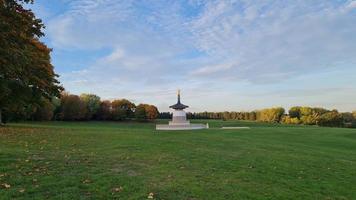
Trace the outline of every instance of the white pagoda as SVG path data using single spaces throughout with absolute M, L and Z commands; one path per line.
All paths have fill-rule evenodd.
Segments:
M 156 125 L 156 129 L 159 130 L 186 130 L 199 129 L 203 129 L 208 128 L 208 125 L 200 124 L 190 124 L 190 123 L 186 118 L 186 112 L 183 110 L 187 108 L 190 107 L 181 103 L 180 90 L 178 90 L 177 99 L 177 103 L 169 107 L 173 109 L 172 116 L 172 120 L 168 122 L 170 123 L 167 125 Z

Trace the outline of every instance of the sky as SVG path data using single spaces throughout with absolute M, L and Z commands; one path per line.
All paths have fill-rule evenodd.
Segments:
M 40 39 L 53 49 L 51 56 L 53 64 L 61 82 L 68 92 L 75 94 L 92 93 L 109 100 L 125 98 L 137 103 L 147 103 L 156 105 L 160 111 L 169 111 L 169 105 L 176 103 L 176 91 L 181 88 L 182 102 L 191 107 L 186 110 L 193 112 L 206 111 L 249 111 L 263 108 L 280 106 L 287 108 L 298 105 L 323 107 L 343 111 L 356 110 L 356 0 L 282 0 L 278 1 L 222 0 L 212 1 L 196 0 L 117 0 L 35 0 L 34 4 L 29 6 L 45 24 L 45 37 Z

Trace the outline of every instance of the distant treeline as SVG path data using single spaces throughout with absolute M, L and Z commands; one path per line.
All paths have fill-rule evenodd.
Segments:
M 80 121 L 89 120 L 112 120 L 116 121 L 131 120 L 136 120 L 140 121 L 153 120 L 157 118 L 159 114 L 158 110 L 154 105 L 144 104 L 135 105 L 135 104 L 126 99 L 118 99 L 111 101 L 106 100 L 101 101 L 100 97 L 94 94 L 81 94 L 80 96 L 67 93 L 62 93 L 60 98 L 53 98 L 50 100 L 44 98 L 40 101 L 26 106 L 14 106 L 4 110 L 3 117 L 5 122 L 8 121 L 31 120 L 36 121 L 61 120 L 67 121 L 82 120 Z
M 356 111 L 352 112 L 345 112 L 341 113 L 336 110 L 329 110 L 322 108 L 317 108 L 301 106 L 296 106 L 289 109 L 288 113 L 286 113 L 285 109 L 280 107 L 274 108 L 270 108 L 249 112 L 209 112 L 187 113 L 187 118 L 192 119 L 211 119 L 234 120 L 242 120 L 257 121 L 273 123 L 296 124 L 314 125 L 334 127 L 356 127 Z M 171 118 L 171 113 L 167 112 L 161 112 L 158 118 L 167 119 Z

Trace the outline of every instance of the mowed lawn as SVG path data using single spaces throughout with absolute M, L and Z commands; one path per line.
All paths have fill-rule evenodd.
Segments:
M 0 199 L 146 199 L 150 196 L 156 199 L 303 199 L 356 199 L 356 129 L 326 128 L 307 126 L 286 126 L 247 122 L 227 121 L 208 121 L 212 129 L 189 131 L 156 131 L 154 123 L 75 122 L 19 123 L 10 124 L 4 128 L 0 128 Z M 220 126 L 251 126 L 249 130 L 220 130 Z

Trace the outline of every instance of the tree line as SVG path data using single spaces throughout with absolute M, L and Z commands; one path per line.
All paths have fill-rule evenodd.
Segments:
M 296 106 L 290 108 L 287 113 L 283 107 L 269 108 L 263 109 L 250 112 L 203 112 L 187 113 L 187 119 L 211 119 L 234 120 L 241 120 L 256 121 L 272 123 L 295 124 L 314 125 L 334 127 L 356 127 L 356 111 L 352 112 L 339 112 L 336 110 L 329 110 L 324 108 L 301 106 Z M 171 113 L 167 112 L 162 112 L 159 116 L 160 118 L 167 119 L 171 118 Z
M 26 106 L 18 106 L 11 109 L 6 109 L 4 113 L 4 120 L 7 121 L 30 120 L 38 121 L 59 120 L 69 121 L 98 120 L 111 120 L 115 121 L 134 120 L 142 121 L 155 120 L 158 116 L 159 112 L 155 105 L 141 104 L 136 105 L 132 102 L 126 99 L 116 99 L 112 101 L 106 100 L 102 101 L 100 97 L 94 94 L 81 94 L 80 96 L 63 92 L 59 98 L 55 97 L 51 99 L 42 98 L 42 100 L 36 104 L 30 104 Z

